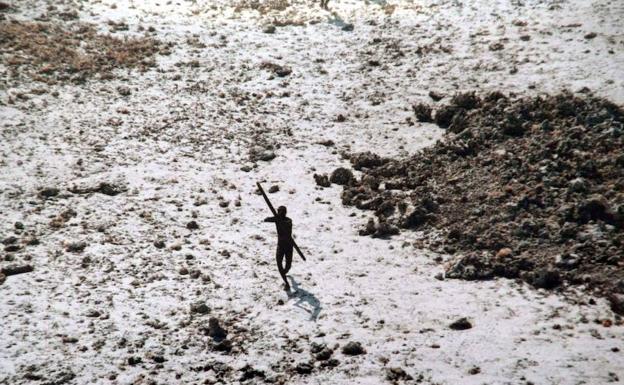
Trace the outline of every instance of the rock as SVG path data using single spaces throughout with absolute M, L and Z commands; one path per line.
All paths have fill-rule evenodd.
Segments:
M 14 228 L 18 230 L 22 230 L 24 229 L 24 225 L 23 223 L 18 221 L 19 222 L 15 222 L 14 227 Z
M 2 285 L 6 280 L 6 275 L 4 273 L 0 272 L 0 285 Z
M 268 25 L 263 29 L 263 33 L 270 34 L 274 34 L 276 31 L 276 27 L 273 25 Z
M 385 164 L 388 160 L 381 157 L 369 151 L 366 152 L 358 153 L 351 155 L 350 160 L 352 164 L 354 169 L 358 170 L 362 170 L 364 168 L 374 168 Z
M 28 273 L 34 271 L 34 267 L 31 265 L 26 264 L 28 265 L 12 265 L 3 267 L 0 271 L 0 273 L 4 275 L 6 277 L 19 274 Z
M 580 259 L 578 255 L 573 253 L 565 253 L 556 256 L 555 261 L 555 266 L 565 269 L 573 269 L 579 266 L 580 262 Z
M 216 351 L 225 352 L 229 352 L 231 351 L 233 346 L 231 341 L 227 339 L 222 339 L 224 340 L 219 341 L 214 344 L 213 345 L 213 349 Z
M 608 301 L 609 299 L 610 306 L 613 312 L 620 315 L 624 315 L 624 294 L 612 293 L 607 296 Z
M 256 378 L 263 378 L 265 377 L 265 373 L 252 367 L 252 366 L 248 364 L 239 370 L 242 372 L 240 379 L 241 382 L 249 380 Z
M 153 245 L 158 249 L 162 249 L 166 247 L 166 246 L 165 242 L 161 240 L 156 240 L 158 241 L 154 241 Z
M 206 305 L 206 303 L 202 301 L 197 302 L 190 305 L 190 309 L 191 313 L 203 314 L 207 314 L 210 312 L 210 308 Z
M 191 221 L 190 221 L 186 224 L 186 228 L 190 230 L 195 230 L 199 229 L 199 226 L 197 222 L 193 220 Z
M 13 245 L 7 245 L 4 247 L 4 251 L 8 253 L 10 253 L 18 251 L 21 249 L 21 246 L 16 244 L 11 244 Z
M 330 182 L 335 184 L 342 185 L 348 185 L 354 178 L 352 171 L 348 169 L 343 167 L 339 167 L 333 171 L 330 177 Z
M 66 245 L 65 250 L 68 252 L 79 253 L 83 251 L 87 247 L 87 243 L 83 241 L 78 241 L 80 242 L 72 242 Z
M 445 274 L 446 278 L 454 279 L 475 280 L 485 280 L 492 279 L 494 276 L 493 268 L 488 260 L 477 255 L 471 254 L 464 256 L 458 256 L 447 268 Z
M 504 259 L 509 258 L 512 254 L 512 252 L 511 248 L 501 248 L 497 253 L 495 256 L 496 259 Z
M 349 341 L 342 349 L 342 353 L 346 355 L 354 356 L 359 355 L 366 354 L 366 351 L 362 346 L 360 342 Z
M 89 309 L 85 314 L 86 317 L 95 318 L 100 317 L 101 315 L 100 311 L 93 309 Z
M 572 180 L 568 183 L 568 191 L 573 192 L 587 192 L 589 189 L 589 183 L 586 178 L 579 177 Z
M 298 374 L 302 374 L 303 375 L 312 373 L 313 367 L 310 363 L 305 362 L 301 362 L 296 365 L 295 370 Z
M 418 104 L 412 106 L 413 109 L 415 114 L 418 121 L 423 122 L 431 122 L 433 121 L 432 116 L 432 110 L 430 106 L 426 104 L 422 103 L 418 103 Z
M 496 42 L 489 45 L 488 48 L 491 51 L 499 51 L 504 49 L 504 47 L 503 43 L 499 42 Z
M 209 320 L 208 328 L 204 330 L 205 334 L 213 338 L 214 341 L 218 342 L 224 340 L 227 336 L 227 331 L 221 327 L 218 319 L 213 317 L 212 316 Z
M 428 94 L 431 99 L 437 102 L 438 101 L 442 100 L 444 97 L 445 96 L 441 93 L 431 90 L 430 90 Z
M 480 373 L 481 371 L 480 367 L 474 366 L 467 372 L 471 375 L 475 375 Z
M 189 273 L 189 269 L 186 267 L 181 267 L 178 272 L 181 275 L 188 275 Z
M 450 329 L 459 331 L 462 330 L 466 330 L 472 328 L 472 325 L 467 318 L 463 317 L 459 319 L 450 324 L 449 327 Z
M 345 31 L 350 32 L 354 30 L 354 25 L 350 23 L 343 24 L 342 31 Z
M 105 195 L 114 196 L 115 196 L 125 191 L 126 191 L 125 187 L 112 183 L 106 182 L 102 182 L 92 191 L 97 192 Z
M 315 181 L 318 186 L 325 187 L 330 187 L 331 185 L 329 178 L 327 174 L 314 174 L 313 176 Z
M 405 370 L 399 367 L 392 367 L 386 369 L 386 378 L 388 381 L 395 382 L 405 380 L 410 380 L 413 378 L 405 372 Z
M 595 32 L 591 32 L 584 35 L 584 38 L 587 40 L 595 39 L 593 38 L 597 37 L 597 34 Z
M 268 193 L 275 193 L 279 191 L 279 186 L 277 185 L 273 185 L 269 188 Z
M 395 226 L 388 222 L 384 221 L 378 223 L 375 227 L 375 231 L 373 235 L 375 237 L 381 238 L 385 238 L 390 237 L 390 236 L 399 234 L 399 229 Z
M 451 124 L 455 115 L 462 110 L 458 107 L 453 105 L 449 105 L 447 106 L 443 106 L 438 109 L 435 114 L 434 120 L 437 125 L 442 128 L 448 128 Z
M 475 92 L 466 92 L 464 93 L 459 93 L 454 95 L 451 100 L 451 104 L 458 107 L 462 109 L 469 110 L 479 107 L 481 103 L 481 99 L 477 96 Z
M 553 289 L 557 287 L 561 284 L 561 278 L 559 272 L 555 270 L 544 268 L 546 269 L 541 269 L 534 273 L 532 281 L 533 286 L 540 288 L 549 289 Z
M 49 198 L 54 197 L 58 195 L 60 191 L 58 188 L 52 187 L 48 187 L 39 191 L 39 195 L 43 198 Z
M 8 245 L 15 244 L 18 240 L 19 239 L 14 236 L 10 236 L 3 239 L 2 242 L 5 246 Z
M 257 159 L 263 161 L 268 161 L 266 162 L 273 160 L 276 156 L 277 155 L 273 152 L 269 150 L 264 150 L 266 151 L 263 151 L 259 154 L 258 155 Z
M 323 349 L 316 353 L 315 358 L 316 360 L 321 361 L 325 361 L 331 358 L 332 354 L 333 354 L 333 350 L 328 348 L 329 347 L 324 347 Z
M 123 96 L 129 96 L 131 93 L 131 91 L 129 87 L 124 85 L 121 85 L 117 87 L 117 89 L 118 93 Z
M 132 357 L 128 357 L 127 361 L 128 365 L 133 366 L 135 366 L 141 363 L 142 363 L 142 358 L 137 356 L 130 356 Z

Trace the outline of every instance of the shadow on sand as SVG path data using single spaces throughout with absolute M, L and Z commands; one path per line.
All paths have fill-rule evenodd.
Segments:
M 310 314 L 310 321 L 316 321 L 319 315 L 322 308 L 320 302 L 315 295 L 301 288 L 292 276 L 287 276 L 291 281 L 292 292 L 288 295 L 292 298 L 296 298 L 297 302 L 293 306 L 298 307 Z

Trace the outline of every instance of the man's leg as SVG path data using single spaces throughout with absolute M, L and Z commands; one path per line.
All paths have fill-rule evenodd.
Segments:
M 285 289 L 289 291 L 290 287 L 286 277 L 286 272 L 282 265 L 284 257 L 285 254 L 283 249 L 282 248 L 278 246 L 276 254 L 276 260 L 278 268 L 278 270 L 285 284 Z
M 285 267 L 284 269 L 286 274 L 288 273 L 291 268 L 293 255 L 293 247 L 291 246 L 285 250 L 285 256 L 286 262 Z

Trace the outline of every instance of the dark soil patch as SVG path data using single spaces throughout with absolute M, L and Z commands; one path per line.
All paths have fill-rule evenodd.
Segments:
M 434 229 L 446 236 L 441 251 L 460 252 L 460 258 L 450 266 L 447 275 L 452 278 L 487 279 L 496 276 L 519 277 L 539 287 L 554 288 L 564 281 L 574 284 L 585 284 L 605 293 L 624 292 L 624 111 L 614 103 L 585 94 L 577 96 L 567 92 L 552 96 L 519 98 L 495 92 L 481 97 L 471 93 L 456 95 L 449 104 L 436 110 L 435 119 L 440 126 L 449 128 L 445 138 L 433 146 L 407 159 L 383 159 L 371 154 L 354 154 L 351 158 L 354 168 L 362 170 L 363 176 L 344 187 L 342 198 L 344 204 L 375 211 L 377 221 L 405 229 Z
M 96 76 L 102 79 L 112 78 L 112 70 L 118 68 L 136 68 L 144 72 L 155 65 L 154 57 L 157 53 L 169 54 L 169 46 L 149 37 L 121 38 L 110 35 L 97 33 L 94 25 L 76 22 L 64 24 L 48 22 L 29 22 L 12 20 L 0 21 L 0 51 L 2 60 L 9 69 L 9 77 L 17 79 L 25 75 L 33 79 L 51 84 L 60 81 L 84 82 L 87 78 Z

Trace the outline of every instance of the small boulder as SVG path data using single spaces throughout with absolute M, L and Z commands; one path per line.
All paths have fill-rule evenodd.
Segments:
M 314 174 L 313 176 L 317 185 L 323 187 L 330 187 L 331 184 L 329 178 L 327 174 Z
M 472 328 L 472 325 L 466 317 L 463 317 L 453 322 L 449 325 L 449 328 L 453 330 L 458 330 L 458 331 L 462 330 L 466 330 Z
M 310 363 L 304 362 L 300 362 L 302 363 L 297 364 L 295 368 L 295 371 L 299 374 L 306 375 L 304 374 L 309 374 L 312 372 L 313 368 L 313 367 Z
M 343 354 L 353 356 L 366 354 L 366 351 L 362 346 L 360 342 L 350 341 L 342 348 L 342 352 Z
M 538 288 L 553 289 L 557 287 L 561 284 L 561 278 L 559 272 L 555 270 L 549 269 L 542 269 L 534 273 L 531 283 Z
M 204 314 L 206 314 L 210 312 L 210 308 L 206 305 L 206 303 L 202 301 L 197 302 L 190 305 L 190 309 L 191 313 Z
M 352 171 L 348 169 L 343 167 L 339 167 L 333 171 L 330 177 L 330 182 L 335 184 L 342 185 L 348 185 L 354 178 Z

